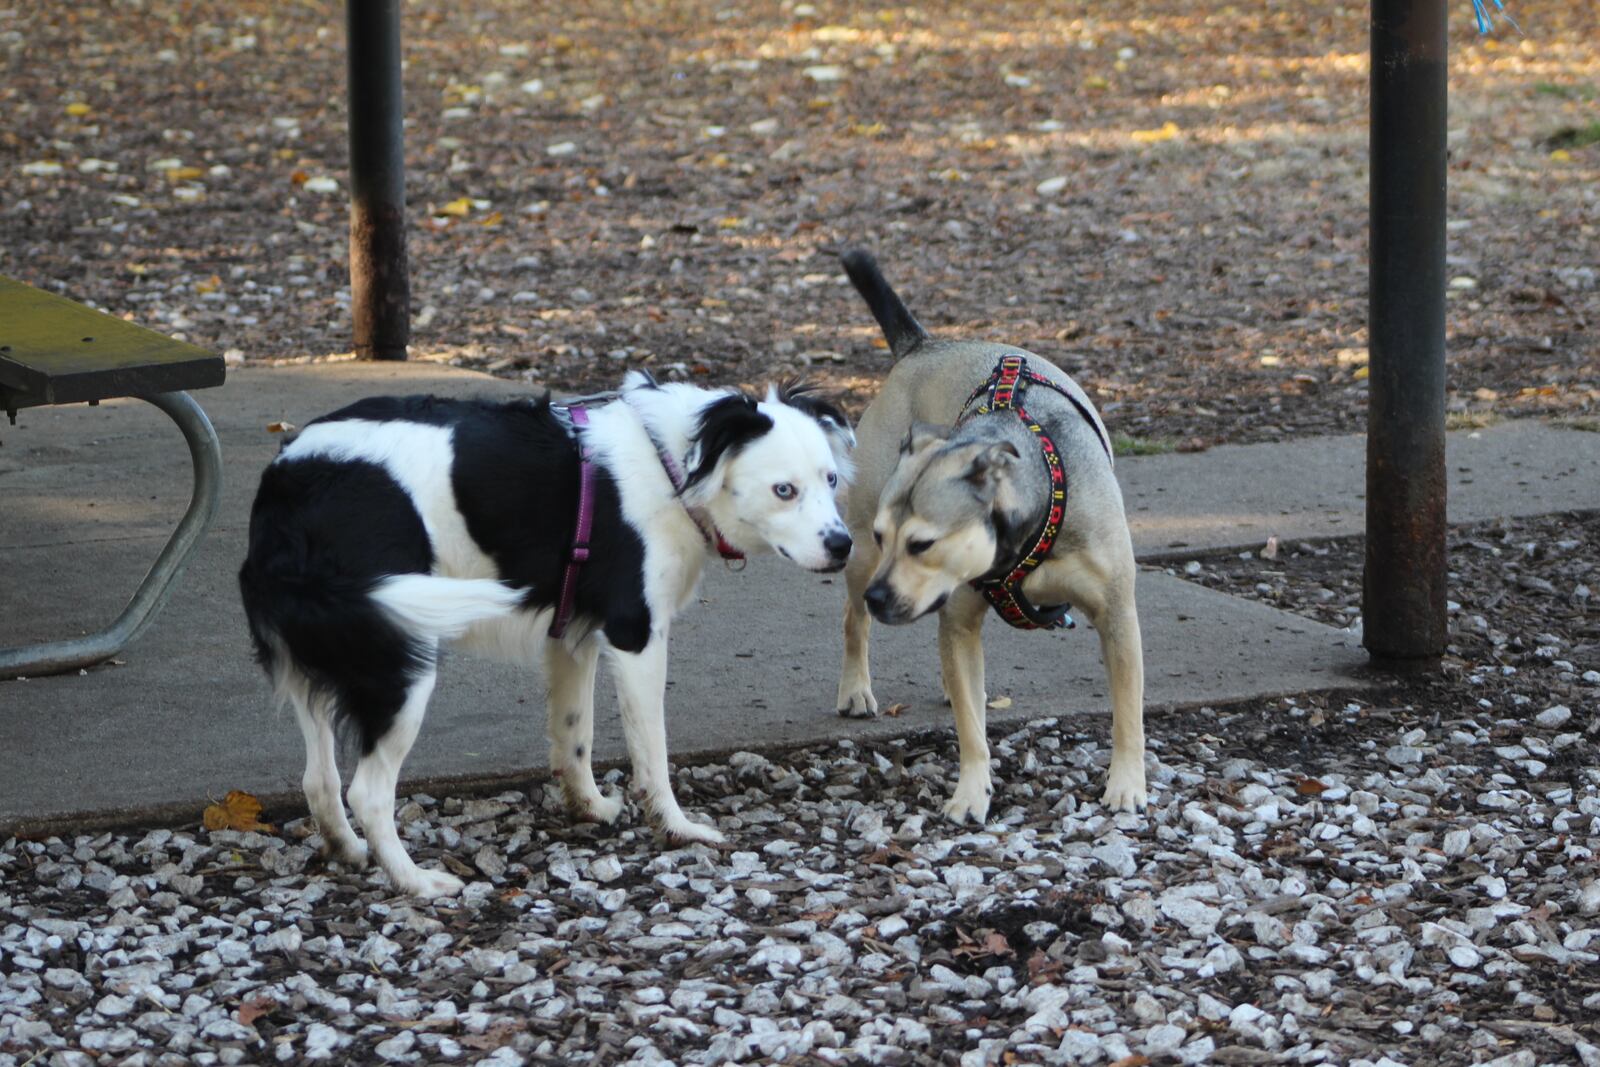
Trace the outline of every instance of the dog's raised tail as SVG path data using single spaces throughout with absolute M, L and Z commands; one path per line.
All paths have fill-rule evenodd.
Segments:
M 370 597 L 409 631 L 430 637 L 445 639 L 459 638 L 474 623 L 511 614 L 522 602 L 524 593 L 492 579 L 459 579 L 420 574 L 403 574 L 382 579 L 371 591 Z
M 853 249 L 842 254 L 841 262 L 849 279 L 864 299 L 888 341 L 892 355 L 899 360 L 931 337 L 910 312 L 883 276 L 872 255 L 861 249 Z

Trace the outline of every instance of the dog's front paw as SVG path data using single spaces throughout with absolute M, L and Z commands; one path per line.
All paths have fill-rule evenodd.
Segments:
M 944 806 L 944 815 L 958 825 L 971 821 L 981 826 L 986 823 L 993 792 L 992 784 L 987 780 L 968 779 L 964 777 L 959 782 L 951 798 Z
M 446 872 L 413 867 L 410 871 L 399 873 L 390 872 L 390 877 L 399 891 L 421 899 L 434 899 L 459 895 L 466 884 L 459 878 Z
M 611 824 L 615 822 L 621 813 L 624 803 L 620 796 L 597 793 L 587 803 L 583 809 L 576 813 L 576 817 L 583 821 Z
M 350 835 L 340 838 L 325 838 L 320 852 L 325 860 L 336 863 L 350 870 L 357 871 L 364 869 L 369 861 L 369 852 L 366 843 Z
M 664 821 L 656 828 L 659 834 L 670 846 L 679 847 L 696 843 L 701 843 L 714 846 L 724 844 L 725 836 L 715 828 L 691 821 L 685 815 L 668 821 Z
M 851 690 L 841 686 L 836 703 L 837 712 L 841 717 L 861 719 L 878 717 L 878 703 L 870 688 L 866 687 Z
M 1109 770 L 1106 787 L 1101 801 L 1110 810 L 1132 812 L 1142 811 L 1147 805 L 1147 789 L 1143 766 L 1129 767 L 1113 765 Z
M 624 806 L 621 796 L 603 794 L 594 786 L 591 778 L 587 789 L 580 788 L 574 777 L 564 775 L 561 779 L 563 798 L 569 814 L 577 821 L 610 824 L 615 822 Z

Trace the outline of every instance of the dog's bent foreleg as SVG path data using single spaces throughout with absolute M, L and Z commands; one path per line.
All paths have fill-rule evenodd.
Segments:
M 570 814 L 579 820 L 609 823 L 616 819 L 622 807 L 621 797 L 603 795 L 595 783 L 592 766 L 595 678 L 600 645 L 598 638 L 588 637 L 573 650 L 557 640 L 545 641 L 546 672 L 548 683 L 547 714 L 552 774 L 557 778 Z
M 690 821 L 679 806 L 672 791 L 664 719 L 664 702 L 667 667 L 667 634 L 657 632 L 638 654 L 612 651 L 610 655 L 634 777 L 634 791 L 651 826 L 664 838 L 675 845 L 693 842 L 720 843 L 724 836 L 714 828 Z
M 993 792 L 986 732 L 985 671 L 981 629 L 988 608 L 983 600 L 968 588 L 962 587 L 952 597 L 939 616 L 939 643 L 942 677 L 953 708 L 959 744 L 960 764 L 958 783 L 944 809 L 946 816 L 959 823 L 971 819 L 981 824 L 986 821 Z
M 869 651 L 869 634 L 871 622 L 863 597 L 876 563 L 876 554 L 859 541 L 846 567 L 847 592 L 844 619 L 844 654 L 836 701 L 836 709 L 839 715 L 852 718 L 871 718 L 877 715 L 878 705 L 871 687 Z
M 463 881 L 446 872 L 422 869 L 410 858 L 398 836 L 395 823 L 396 786 L 401 766 L 417 735 L 437 676 L 432 669 L 411 683 L 399 711 L 386 732 L 360 760 L 348 793 L 351 807 L 361 824 L 374 858 L 386 873 L 398 891 L 426 899 L 457 894 L 463 887 Z
M 309 686 L 303 683 L 292 688 L 290 696 L 306 746 L 306 766 L 302 782 L 309 809 L 324 840 L 323 853 L 327 858 L 356 869 L 364 868 L 368 857 L 367 845 L 356 836 L 345 812 L 336 755 L 336 742 L 331 719 L 333 709 L 329 699 L 310 691 Z

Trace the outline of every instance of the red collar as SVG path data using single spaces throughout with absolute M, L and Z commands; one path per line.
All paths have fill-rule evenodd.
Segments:
M 708 515 L 703 516 L 685 504 L 685 509 L 700 531 L 707 545 L 715 547 L 723 561 L 740 562 L 747 560 L 745 554 L 727 542 L 725 538 Z M 678 462 L 645 426 L 646 433 L 655 447 L 660 462 L 680 500 L 686 484 L 686 478 Z

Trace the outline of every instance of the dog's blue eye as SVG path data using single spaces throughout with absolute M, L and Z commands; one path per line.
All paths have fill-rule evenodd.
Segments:
M 780 483 L 773 486 L 773 491 L 780 500 L 788 500 L 793 499 L 796 495 L 796 490 L 793 484 L 789 483 Z
M 915 540 L 907 542 L 907 550 L 908 554 L 914 556 L 919 555 L 930 549 L 935 542 L 932 540 Z
M 837 486 L 837 474 L 833 472 L 829 472 L 827 476 L 827 482 L 830 488 Z

